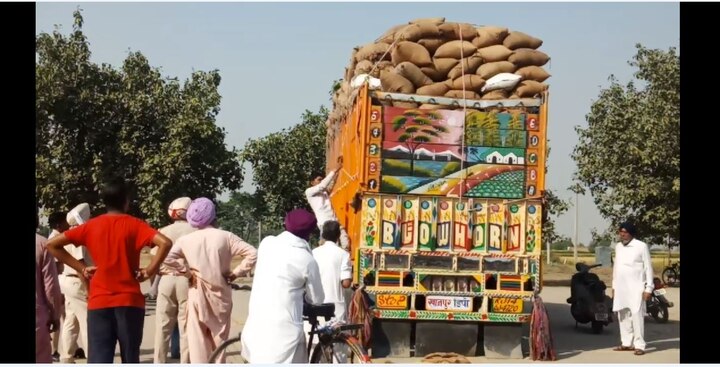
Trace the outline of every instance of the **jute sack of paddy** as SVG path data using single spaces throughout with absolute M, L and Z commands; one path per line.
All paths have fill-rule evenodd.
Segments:
M 508 91 L 500 89 L 496 89 L 498 90 L 494 90 L 487 92 L 486 92 L 482 95 L 481 99 L 486 100 L 493 100 L 508 99 L 508 97 L 510 93 Z
M 408 61 L 420 67 L 433 65 L 433 62 L 427 49 L 421 45 L 413 42 L 405 41 L 397 43 L 391 52 L 391 62 L 396 66 L 403 62 Z
M 473 25 L 466 23 L 459 23 L 449 22 L 438 25 L 441 37 L 453 40 L 460 40 L 471 41 L 476 38 L 478 34 L 477 29 Z
M 393 71 L 389 70 L 383 70 L 380 74 L 380 78 L 382 87 L 385 92 L 401 93 L 406 94 L 411 94 L 415 92 L 415 88 L 413 84 L 407 79 Z
M 423 23 L 411 24 L 395 32 L 395 38 L 399 40 L 415 42 L 422 38 L 432 38 L 439 37 L 441 33 L 437 24 L 427 23 Z
M 449 90 L 445 95 L 445 97 L 447 97 L 459 99 L 473 99 L 475 100 L 480 99 L 480 95 L 477 93 L 473 91 L 467 90 L 463 92 L 463 90 Z
M 549 56 L 541 51 L 525 48 L 515 50 L 513 54 L 508 57 L 508 60 L 520 68 L 527 66 L 543 66 L 550 60 Z
M 387 71 L 394 70 L 394 66 L 392 62 L 383 60 L 383 61 L 378 62 L 374 67 L 374 71 L 372 68 L 370 75 L 376 78 L 379 78 L 382 71 L 387 70 Z
M 495 45 L 502 45 L 505 38 L 508 34 L 508 29 L 503 27 L 489 26 L 485 26 L 477 28 L 477 37 L 472 40 L 473 45 L 479 49 Z
M 459 59 L 468 57 L 474 54 L 477 49 L 471 42 L 458 40 L 456 40 L 447 42 L 439 47 L 435 52 L 434 57 L 437 58 L 450 58 Z
M 386 55 L 385 53 L 389 50 L 390 45 L 385 43 L 372 43 L 361 47 L 355 55 L 355 58 L 357 62 L 364 60 L 368 60 L 374 63 L 382 59 L 387 60 L 391 60 L 389 51 Z
M 393 43 L 395 39 L 396 32 L 400 31 L 400 30 L 405 28 L 409 24 L 400 24 L 394 26 L 390 28 L 384 33 L 376 40 L 376 43 L 384 43 L 389 45 Z
M 528 98 L 533 97 L 543 92 L 547 87 L 547 85 L 533 80 L 526 80 L 519 83 L 515 90 L 513 94 L 521 98 Z
M 521 76 L 523 80 L 533 80 L 539 82 L 543 82 L 551 76 L 551 75 L 541 67 L 537 66 L 531 65 L 519 69 L 514 73 Z
M 417 89 L 416 94 L 420 95 L 429 96 L 444 96 L 451 88 L 447 82 L 440 82 L 438 83 L 434 83 L 429 85 L 423 86 Z
M 428 23 L 439 25 L 445 22 L 446 17 L 432 17 L 428 18 L 419 18 L 409 21 L 409 24 Z
M 442 79 L 446 79 L 448 74 L 455 66 L 459 64 L 459 60 L 452 58 L 434 58 L 433 61 L 435 70 L 442 75 Z
M 448 79 L 455 79 L 463 75 L 474 74 L 483 61 L 481 57 L 477 56 L 470 56 L 472 57 L 462 59 L 462 63 L 461 61 L 448 72 Z
M 478 49 L 477 54 L 483 59 L 485 63 L 495 62 L 508 60 L 508 59 L 513 53 L 513 51 L 502 45 L 494 45 Z
M 452 83 L 452 90 L 469 90 L 477 92 L 480 92 L 486 81 L 478 75 L 470 74 L 454 79 Z
M 503 41 L 503 45 L 512 50 L 523 48 L 536 49 L 540 47 L 543 43 L 543 41 L 537 38 L 531 36 L 522 32 L 516 31 L 511 31 L 508 35 Z
M 433 82 L 429 77 L 425 75 L 417 65 L 411 63 L 406 61 L 399 64 L 395 68 L 396 72 L 408 80 L 417 88 L 428 85 L 432 84 Z
M 503 73 L 512 73 L 516 71 L 517 67 L 512 63 L 508 61 L 499 61 L 495 62 L 485 63 L 479 66 L 476 72 L 476 74 L 487 80 L 498 74 Z
M 368 60 L 360 60 L 356 65 L 354 71 L 354 75 L 365 74 L 369 73 L 372 70 L 374 63 Z
M 441 82 L 445 80 L 446 80 L 447 74 L 448 73 L 444 73 L 444 74 L 437 70 L 435 66 L 433 65 L 434 66 L 430 66 L 422 67 L 421 70 L 424 74 L 430 78 L 434 82 Z
M 449 41 L 448 40 L 443 38 L 424 38 L 419 40 L 416 42 L 426 48 L 431 56 L 435 54 L 436 50 L 442 45 Z

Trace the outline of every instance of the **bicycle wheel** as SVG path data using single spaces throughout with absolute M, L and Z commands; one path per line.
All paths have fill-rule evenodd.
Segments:
M 672 286 L 676 284 L 677 280 L 677 275 L 674 269 L 670 268 L 666 268 L 662 273 L 662 279 L 664 283 L 668 286 Z
M 247 362 L 241 355 L 242 348 L 241 341 L 241 336 L 236 337 L 232 338 L 225 341 L 215 350 L 214 350 L 209 359 L 208 363 L 218 363 L 218 359 L 224 354 L 224 363 L 242 364 L 246 364 Z
M 341 334 L 335 337 L 330 341 L 321 342 L 313 349 L 310 361 L 311 364 L 363 364 L 370 363 L 370 359 L 366 352 L 357 339 L 352 336 Z

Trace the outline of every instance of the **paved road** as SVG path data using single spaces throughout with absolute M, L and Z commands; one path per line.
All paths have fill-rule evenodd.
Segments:
M 680 345 L 679 335 L 680 324 L 679 320 L 680 310 L 679 288 L 669 289 L 667 297 L 676 305 L 670 311 L 670 321 L 665 324 L 659 324 L 651 318 L 647 318 L 645 324 L 645 335 L 648 346 L 646 355 L 636 356 L 629 352 L 615 352 L 611 349 L 619 344 L 619 334 L 617 322 L 612 323 L 599 335 L 591 333 L 589 325 L 580 325 L 577 329 L 570 314 L 569 307 L 565 300 L 569 297 L 569 287 L 545 287 L 541 295 L 549 314 L 559 363 L 680 363 L 679 351 Z M 141 350 L 141 363 L 152 363 L 155 318 L 154 303 L 150 302 L 147 308 L 143 340 Z M 232 320 L 231 335 L 241 331 L 247 314 L 247 305 L 250 291 L 234 291 L 233 296 L 234 303 Z M 527 356 L 524 360 L 491 360 L 484 357 L 471 357 L 473 363 L 506 363 L 531 362 Z M 392 358 L 375 360 L 373 362 L 412 363 L 419 362 L 421 358 Z M 143 290 L 147 288 L 147 283 L 143 283 Z M 176 359 L 167 361 L 175 364 Z M 115 361 L 120 362 L 118 356 Z M 77 363 L 84 363 L 82 359 Z

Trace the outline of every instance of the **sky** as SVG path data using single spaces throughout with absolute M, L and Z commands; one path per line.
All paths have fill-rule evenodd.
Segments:
M 443 16 L 449 21 L 501 26 L 527 33 L 544 41 L 540 49 L 552 58 L 545 68 L 552 76 L 545 82 L 550 85 L 548 133 L 551 148 L 545 185 L 564 199 L 574 199 L 575 195 L 568 190 L 576 167 L 570 155 L 578 141 L 574 126 L 587 126 L 585 116 L 612 73 L 623 83 L 631 80 L 633 70 L 628 64 L 635 53 L 636 42 L 651 48 L 679 47 L 679 3 L 486 3 L 379 3 L 127 3 L 36 3 L 36 32 L 52 32 L 57 24 L 65 35 L 72 29 L 72 13 L 79 5 L 85 21 L 83 29 L 90 42 L 93 61 L 119 67 L 130 51 L 140 51 L 167 76 L 185 79 L 195 70 L 219 69 L 222 80 L 219 90 L 223 98 L 217 123 L 227 130 L 227 145 L 241 148 L 248 139 L 258 138 L 297 124 L 304 110 L 317 111 L 321 105 L 331 106 L 328 93 L 333 80 L 341 78 L 354 47 L 372 42 L 392 26 L 417 18 Z M 609 223 L 601 217 L 590 195 L 580 196 L 577 213 L 579 242 L 587 244 L 591 239 L 591 229 L 605 230 Z M 555 222 L 558 232 L 573 238 L 576 209 L 572 208 Z M 247 177 L 242 188 L 252 192 L 251 178 Z

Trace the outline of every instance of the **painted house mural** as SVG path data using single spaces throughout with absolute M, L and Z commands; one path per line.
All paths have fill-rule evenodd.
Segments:
M 532 153 L 527 150 L 530 140 L 526 125 L 529 118 L 523 113 L 504 113 L 469 111 L 463 128 L 463 111 L 409 109 L 394 107 L 383 107 L 381 147 L 379 157 L 379 193 L 403 193 L 441 195 L 452 197 L 477 197 L 514 199 L 525 197 L 528 191 L 526 179 L 527 166 L 537 162 L 536 156 L 527 159 Z

